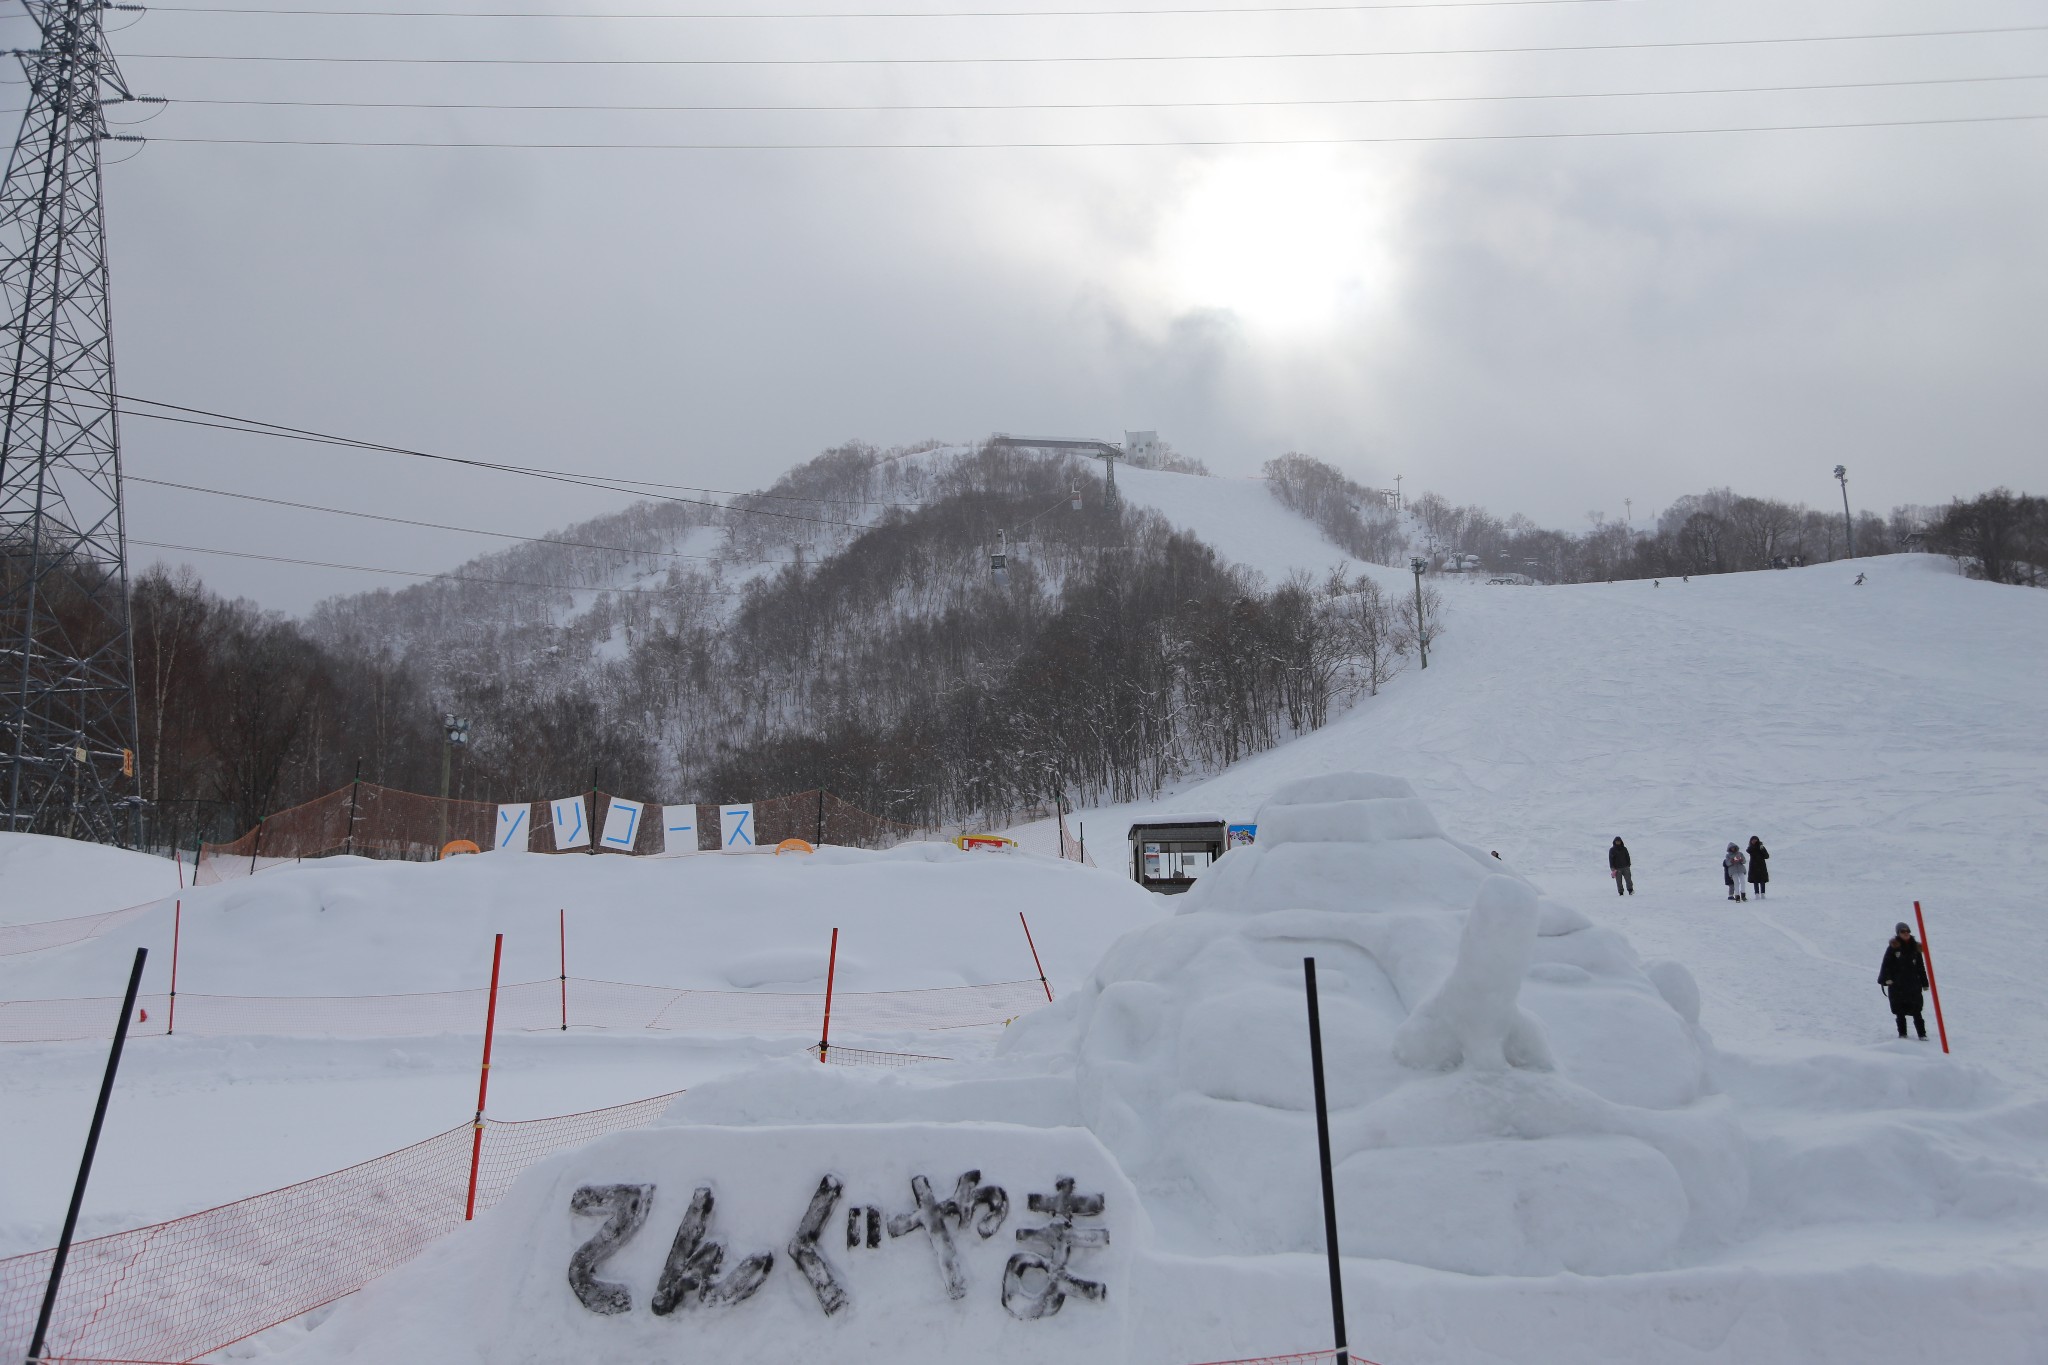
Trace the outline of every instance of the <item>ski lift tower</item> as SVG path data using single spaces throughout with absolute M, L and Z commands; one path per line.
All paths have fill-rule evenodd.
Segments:
M 0 191 L 0 349 L 4 349 L 4 416 L 0 416 L 0 795 L 7 829 L 129 845 L 140 842 L 140 802 L 134 753 L 137 725 L 102 184 L 102 143 L 143 139 L 110 133 L 104 110 L 133 99 L 104 38 L 103 14 L 126 6 L 98 0 L 23 0 L 39 32 L 39 46 L 14 52 L 23 67 L 28 98 Z
M 1089 438 L 1016 436 L 998 432 L 990 438 L 989 446 L 1002 448 L 1047 450 L 1092 455 L 1103 460 L 1105 465 L 1105 510 L 1113 510 L 1119 498 L 1114 476 L 1115 462 L 1132 454 L 1131 444 L 1143 438 L 1147 453 L 1157 445 L 1156 432 L 1126 432 L 1126 446 L 1120 447 L 1115 443 Z

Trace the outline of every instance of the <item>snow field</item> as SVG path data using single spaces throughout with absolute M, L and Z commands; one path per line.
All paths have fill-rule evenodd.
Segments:
M 504 980 L 553 980 L 559 972 L 557 910 L 566 906 L 571 975 L 709 990 L 823 991 L 831 928 L 839 927 L 838 991 L 917 989 L 1035 978 L 1017 909 L 1025 908 L 1054 991 L 1079 982 L 1109 941 L 1159 912 L 1138 889 L 1034 854 L 970 854 L 928 843 L 878 853 L 828 848 L 806 858 L 704 855 L 667 861 L 496 853 L 426 865 L 334 858 L 189 892 L 183 897 L 180 993 L 315 995 L 476 989 L 488 984 L 492 934 L 506 934 Z M 349 1165 L 467 1120 L 474 1108 L 482 1003 L 474 1027 L 460 1034 L 416 1039 L 135 1037 L 128 1050 L 81 1228 L 88 1235 L 160 1220 Z M 490 1111 L 499 1118 L 540 1117 L 642 1098 L 785 1056 L 796 1057 L 817 1038 L 596 1033 L 575 1026 L 568 1034 L 499 1032 Z M 104 1059 L 103 1043 L 8 1045 L 0 1053 L 0 1256 L 53 1244 Z M 171 902 L 102 939 L 0 961 L 0 999 L 117 995 L 137 945 L 150 947 L 145 989 L 168 987 Z M 835 1022 L 834 1041 L 958 1057 L 985 1053 L 999 1028 L 860 1037 Z M 105 851 L 72 844 L 88 860 Z
M 729 1354 L 801 1349 L 914 1364 L 1002 1351 L 1013 1326 L 980 1296 L 1000 1257 L 977 1243 L 966 1307 L 934 1297 L 926 1247 L 892 1240 L 857 1266 L 891 1321 L 820 1337 L 786 1264 L 756 1302 L 595 1336 L 562 1275 L 572 1233 L 566 1187 L 638 1178 L 612 1157 L 640 1150 L 664 1188 L 716 1183 L 736 1254 L 788 1238 L 795 1176 L 770 1157 L 682 1158 L 729 1127 L 807 1131 L 856 1197 L 907 1207 L 905 1151 L 880 1126 L 984 1125 L 986 1147 L 924 1151 L 933 1181 L 1085 1127 L 1137 1190 L 1148 1230 L 1127 1267 L 1128 1315 L 1060 1340 L 1059 1355 L 1160 1365 L 1311 1349 L 1327 1342 L 1299 976 L 1304 953 L 1322 965 L 1354 1347 L 1385 1365 L 2037 1361 L 2048 1300 L 2048 1030 L 2040 832 L 2048 827 L 2048 595 L 1960 581 L 1943 561 L 1906 557 L 1772 574 L 1544 589 L 1452 585 L 1428 673 L 1413 670 L 1327 728 L 1148 805 L 1083 812 L 1099 873 L 1027 855 L 978 863 L 944 849 L 656 863 L 489 856 L 425 868 L 335 861 L 208 889 L 186 902 L 187 991 L 449 990 L 480 985 L 494 928 L 508 932 L 508 977 L 552 977 L 555 907 L 569 905 L 573 974 L 719 989 L 819 989 L 829 927 L 841 926 L 841 989 L 962 984 L 1031 974 L 1015 911 L 1026 910 L 1061 1002 L 972 1042 L 971 1065 L 859 1074 L 805 1062 L 800 1038 L 503 1037 L 492 1111 L 513 1118 L 690 1087 L 659 1129 L 556 1158 L 489 1219 L 305 1332 L 248 1348 L 469 1358 L 519 1359 L 519 1336 L 480 1333 L 468 1303 L 504 1303 L 557 1358 L 663 1359 L 714 1340 Z M 163 1217 L 382 1151 L 467 1118 L 476 1039 L 151 1041 L 130 1051 L 87 1217 L 98 1230 Z M 0 1050 L 0 1232 L 18 1249 L 51 1241 L 103 1052 L 68 1044 Z M 1225 859 L 1190 896 L 1156 902 L 1123 882 L 1123 825 L 1140 813 L 1195 805 L 1262 820 L 1261 844 Z M 1957 1054 L 1895 1040 L 1874 976 L 1885 936 L 1922 899 Z M 117 990 L 136 934 L 0 961 L 0 998 Z M 1719 849 L 1754 832 L 1774 851 L 1770 898 L 1730 905 L 1719 887 Z M 1247 535 L 1233 554 L 1269 575 L 1337 556 L 1296 521 L 1293 544 Z M 1617 833 L 1630 844 L 1640 895 L 1617 899 L 1600 854 Z M 1180 519 L 1206 538 L 1243 509 L 1194 496 Z M 678 1216 L 670 1202 L 643 1236 L 664 1247 Z M 931 1034 L 898 1045 L 970 1056 Z M 167 947 L 168 924 L 154 912 L 137 928 Z

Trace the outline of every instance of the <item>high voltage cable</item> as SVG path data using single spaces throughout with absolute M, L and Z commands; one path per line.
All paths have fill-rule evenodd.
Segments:
M 2048 79 L 2048 72 L 1974 76 L 1782 85 L 1711 87 L 1682 89 L 1428 96 L 1395 96 L 1251 100 L 1168 101 L 1033 102 L 986 104 L 888 104 L 758 105 L 736 104 L 549 104 L 458 102 L 336 101 L 181 98 L 174 101 L 178 105 L 321 108 L 562 112 L 929 112 L 1071 111 L 1238 108 L 1273 108 L 1703 96 L 1751 93 L 1788 93 L 1979 84 Z
M 513 473 L 582 487 L 734 512 L 850 529 L 868 530 L 862 523 L 829 520 L 757 508 L 749 508 L 646 491 L 597 478 L 414 450 L 405 448 L 283 428 L 257 426 L 132 410 L 127 415 L 200 427 L 385 453 L 391 453 L 501 472 Z
M 566 143 L 452 141 L 169 137 L 147 139 L 153 143 L 318 147 L 598 151 L 901 151 L 1115 149 L 1430 144 L 1738 134 L 1775 132 L 1847 130 L 2027 122 L 2048 119 L 2048 114 L 2023 114 L 1842 122 L 1564 132 L 1540 132 L 1418 136 L 1371 136 L 1314 138 L 960 142 L 932 143 Z
M 252 63 L 616 67 L 801 67 L 899 65 L 916 66 L 961 65 L 1076 64 L 1313 60 L 1471 55 L 1522 55 L 1585 52 L 1667 50 L 2018 34 L 2048 31 L 2048 23 L 1978 28 L 1869 33 L 1528 46 L 1285 52 L 1045 56 L 726 58 L 473 58 L 133 53 L 125 56 L 137 59 Z
M 399 455 L 475 468 L 491 470 L 676 503 L 715 508 L 719 510 L 863 531 L 871 528 L 863 523 L 831 520 L 766 509 L 731 505 L 644 491 L 647 486 L 629 487 L 631 480 L 615 480 L 437 453 L 350 438 L 168 403 L 122 395 L 124 403 L 139 403 L 198 415 L 183 417 L 129 408 L 129 415 L 167 422 Z
M 182 552 L 208 554 L 260 561 L 410 577 L 432 580 L 499 586 L 522 587 L 554 592 L 608 592 L 667 597 L 720 597 L 733 595 L 734 589 L 692 590 L 674 590 L 595 586 L 571 586 L 486 578 L 450 573 L 436 573 L 342 563 L 152 541 L 129 537 L 127 544 Z
M 1298 4 L 1155 8 L 1090 8 L 1086 9 L 842 12 L 838 11 L 611 13 L 414 10 L 362 10 L 181 5 L 149 5 L 150 12 L 271 15 L 280 16 L 586 20 L 703 21 L 882 19 L 1062 18 L 1233 15 L 1525 7 L 1546 6 L 1636 4 L 1647 0 L 1386 0 L 1376 3 Z
M 126 481 L 265 504 L 423 528 L 486 536 L 522 542 L 593 550 L 624 555 L 636 555 L 737 564 L 792 564 L 798 562 L 790 559 L 748 559 L 711 555 L 695 555 L 672 551 L 620 547 L 548 537 L 532 536 L 459 526 L 294 501 L 150 478 L 129 474 Z

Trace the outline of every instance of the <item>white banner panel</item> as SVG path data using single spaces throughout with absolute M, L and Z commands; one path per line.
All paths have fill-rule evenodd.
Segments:
M 633 849 L 645 804 L 614 797 L 610 801 L 605 817 L 601 839 L 601 847 L 630 853 Z
M 588 846 L 590 835 L 584 819 L 584 798 L 579 795 L 550 802 L 555 846 L 559 850 Z
M 753 805 L 749 804 L 725 805 L 720 807 L 721 848 L 725 851 L 751 850 L 755 845 L 753 818 Z
M 695 804 L 663 806 L 662 811 L 664 837 L 663 844 L 664 852 L 669 854 L 692 853 L 699 851 L 697 828 L 695 823 L 696 809 Z
M 530 803 L 498 804 L 495 850 L 527 851 L 529 847 L 529 830 Z

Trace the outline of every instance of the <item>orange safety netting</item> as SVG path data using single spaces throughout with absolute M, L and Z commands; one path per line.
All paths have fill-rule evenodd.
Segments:
M 473 1129 L 466 1123 L 403 1149 L 337 1172 L 156 1225 L 78 1242 L 72 1246 L 45 1347 L 50 1359 L 181 1362 L 207 1354 L 348 1294 L 413 1256 L 463 1222 Z M 647 1124 L 674 1100 L 676 1092 L 584 1113 L 520 1122 L 486 1121 L 477 1191 L 479 1211 L 495 1203 L 521 1172 L 540 1158 L 612 1131 Z M 46 1250 L 0 1259 L 0 1360 L 25 1357 L 55 1251 Z
M 29 953 L 95 938 L 124 923 L 160 906 L 160 900 L 108 912 L 40 922 L 0 927 L 0 957 Z
M 196 1036 L 382 1037 L 481 1032 L 489 991 L 477 989 L 394 995 L 271 997 L 179 993 L 173 1019 L 167 994 L 140 995 L 130 1037 L 171 1033 Z M 565 1022 L 571 1027 L 739 1034 L 805 1034 L 821 1031 L 824 994 L 677 989 L 569 977 Z M 834 1026 L 853 1033 L 880 1033 L 1000 1024 L 1045 1003 L 1040 981 L 1024 981 L 916 990 L 835 993 Z M 97 998 L 0 1001 L 0 1044 L 111 1038 L 119 999 Z M 500 986 L 498 1027 L 515 1031 L 559 1030 L 564 1024 L 563 981 L 552 979 Z
M 1058 813 L 1058 829 L 1060 845 L 1060 857 L 1064 860 L 1080 862 L 1091 867 L 1096 865 L 1093 859 L 1086 852 L 1084 844 L 1070 833 L 1063 810 Z
M 467 840 L 485 849 L 495 848 L 498 806 L 492 803 L 438 798 L 366 783 L 355 783 L 264 819 L 255 829 L 228 843 L 202 845 L 194 875 L 194 885 L 213 884 L 288 863 L 345 853 L 381 859 L 432 861 L 452 841 Z M 872 814 L 820 789 L 753 802 L 754 842 L 769 849 L 785 838 L 801 838 L 811 843 L 880 848 L 926 834 L 924 829 Z M 592 847 L 555 849 L 548 801 L 530 802 L 520 847 L 532 853 L 592 854 Z M 598 852 L 652 855 L 664 852 L 660 805 L 648 802 L 649 817 L 638 821 L 632 850 L 603 849 Z M 719 805 L 693 804 L 699 851 L 718 851 Z M 602 830 L 610 793 L 585 792 L 585 829 Z
M 943 1056 L 867 1050 L 833 1044 L 829 1046 L 815 1045 L 805 1050 L 811 1055 L 819 1058 L 827 1065 L 875 1068 L 898 1068 L 930 1062 L 952 1061 L 957 1059 Z

